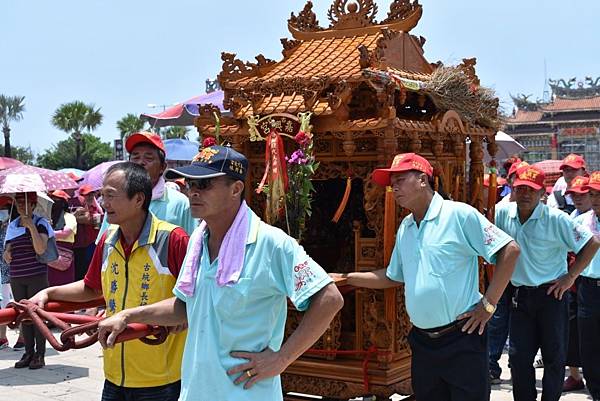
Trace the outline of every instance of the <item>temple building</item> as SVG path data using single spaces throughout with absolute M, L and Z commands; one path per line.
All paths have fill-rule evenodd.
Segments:
M 570 153 L 576 153 L 584 156 L 588 165 L 588 170 L 600 170 L 600 77 L 595 79 L 586 76 L 585 82 L 578 82 L 574 77 L 568 81 L 562 80 L 548 80 L 552 91 L 552 97 L 550 102 L 533 102 L 528 100 L 528 96 L 521 95 L 513 98 L 516 108 L 512 116 L 506 121 L 505 132 L 512 136 L 529 150 L 523 154 L 525 160 L 531 163 L 549 159 L 561 159 Z

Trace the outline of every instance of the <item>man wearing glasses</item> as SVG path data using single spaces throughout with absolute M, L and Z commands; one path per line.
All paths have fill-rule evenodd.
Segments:
M 130 322 L 141 322 L 169 326 L 188 323 L 188 333 L 182 366 L 182 380 L 181 401 L 204 399 L 245 401 L 282 400 L 280 374 L 320 337 L 343 304 L 341 295 L 325 271 L 311 259 L 297 242 L 282 231 L 263 222 L 246 204 L 243 197 L 248 163 L 243 155 L 228 147 L 212 146 L 203 149 L 190 166 L 168 170 L 167 178 L 185 177 L 193 216 L 204 220 L 190 238 L 185 260 L 174 290 L 175 297 L 156 304 L 125 310 L 103 321 L 100 326 L 99 339 L 103 346 L 113 347 L 115 338 Z M 288 297 L 298 310 L 306 311 L 302 322 L 291 336 L 283 343 Z

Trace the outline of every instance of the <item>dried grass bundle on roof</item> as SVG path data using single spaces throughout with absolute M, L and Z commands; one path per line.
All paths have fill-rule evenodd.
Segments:
M 444 110 L 455 110 L 469 123 L 497 129 L 502 125 L 501 117 L 498 113 L 499 101 L 494 90 L 477 85 L 461 66 L 440 66 L 433 73 L 429 81 L 425 82 L 425 90 L 430 96 L 438 108 Z

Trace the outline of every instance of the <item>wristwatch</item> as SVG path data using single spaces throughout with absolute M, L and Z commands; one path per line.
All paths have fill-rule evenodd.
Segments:
M 490 303 L 484 295 L 481 300 L 482 303 L 485 311 L 490 314 L 494 314 L 494 313 L 496 310 L 497 306 Z

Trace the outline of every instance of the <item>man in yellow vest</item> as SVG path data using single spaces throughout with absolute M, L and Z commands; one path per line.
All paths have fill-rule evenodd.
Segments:
M 152 195 L 152 185 L 149 174 L 142 166 L 129 162 L 113 165 L 106 173 L 102 189 L 103 205 L 111 227 L 101 238 L 84 279 L 70 284 L 48 288 L 39 292 L 31 300 L 42 306 L 49 301 L 85 302 L 103 296 L 106 302 L 106 315 L 111 316 L 126 308 L 154 303 L 170 297 L 184 259 L 189 237 L 182 228 L 158 219 L 148 210 Z M 168 336 L 162 345 L 147 345 L 139 341 L 130 341 L 104 351 L 104 369 L 106 378 L 101 401 L 132 400 L 147 400 L 149 396 L 166 401 L 177 401 L 180 391 L 181 361 L 185 340 L 185 332 Z

